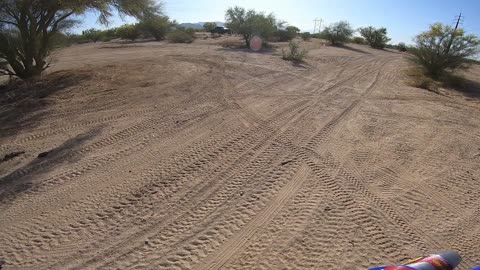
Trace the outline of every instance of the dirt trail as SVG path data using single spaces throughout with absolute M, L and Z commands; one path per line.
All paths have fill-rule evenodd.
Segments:
M 361 45 L 348 49 L 326 47 L 311 41 L 307 65 L 295 67 L 271 52 L 262 54 L 223 48 L 208 40 L 198 40 L 193 44 L 140 43 L 126 46 L 101 44 L 72 46 L 57 53 L 54 58 L 63 60 L 54 66 L 54 71 L 83 72 L 82 80 L 44 98 L 46 104 L 33 114 L 24 114 L 15 125 L 6 125 L 0 148 L 1 155 L 20 150 L 26 154 L 0 164 L 0 258 L 7 262 L 6 269 L 363 269 L 447 249 L 458 250 L 465 258 L 459 270 L 468 269 L 480 261 L 480 107 L 478 101 L 455 95 L 445 96 L 406 86 L 403 71 L 407 65 L 404 54 L 373 50 Z M 38 153 L 50 151 L 44 159 L 37 158 Z

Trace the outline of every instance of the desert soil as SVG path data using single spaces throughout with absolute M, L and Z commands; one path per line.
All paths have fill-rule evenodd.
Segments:
M 55 52 L 51 75 L 53 92 L 40 96 L 34 111 L 23 107 L 14 119 L 2 123 L 0 156 L 20 150 L 26 152 L 0 163 L 0 259 L 6 262 L 5 269 L 358 269 L 393 263 L 443 250 L 455 249 L 465 258 L 459 269 L 468 270 L 480 261 L 480 104 L 477 97 L 445 91 L 442 95 L 409 86 L 404 70 L 409 66 L 405 55 L 397 52 L 372 50 L 363 45 L 337 49 L 316 41 L 301 44 L 311 49 L 304 65 L 295 65 L 282 60 L 277 49 L 263 53 L 254 53 L 239 49 L 225 49 L 217 44 L 222 40 L 200 39 L 191 44 L 184 45 L 150 42 L 123 45 L 114 43 L 77 45 Z M 14 104 L 3 104 L 2 113 L 17 109 Z M 476 66 L 471 74 L 480 74 Z

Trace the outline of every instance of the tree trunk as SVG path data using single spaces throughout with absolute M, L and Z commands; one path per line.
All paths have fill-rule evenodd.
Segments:
M 11 41 L 7 45 L 7 49 L 3 53 L 7 55 L 6 59 L 10 66 L 10 73 L 22 79 L 31 79 L 40 76 L 48 65 L 46 60 L 50 51 L 50 42 L 54 34 L 58 32 L 58 24 L 70 16 L 73 12 L 66 14 L 56 21 L 52 21 L 57 11 L 52 10 L 44 14 L 39 18 L 34 16 L 26 5 L 21 11 L 19 16 L 15 18 L 17 22 L 18 32 L 11 35 Z
M 244 35 L 244 38 L 246 43 L 246 47 L 249 48 L 250 48 L 250 42 L 251 36 L 249 35 Z
M 48 53 L 48 38 L 39 37 L 39 36 L 34 34 L 29 36 L 24 41 L 22 37 L 22 41 L 24 48 L 24 57 L 20 61 L 16 61 L 17 63 L 15 66 L 11 65 L 17 76 L 23 79 L 31 79 L 40 76 L 46 66 L 46 62 L 45 59 Z

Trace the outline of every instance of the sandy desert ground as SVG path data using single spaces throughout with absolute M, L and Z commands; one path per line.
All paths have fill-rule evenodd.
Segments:
M 305 65 L 294 65 L 281 59 L 278 52 L 253 53 L 240 49 L 221 48 L 219 40 L 199 39 L 194 44 L 182 45 L 152 42 L 129 44 L 90 44 L 73 46 L 57 52 L 48 83 L 38 86 L 38 100 L 26 100 L 19 104 L 3 103 L 1 113 L 0 156 L 17 151 L 26 152 L 0 164 L 0 259 L 6 262 L 5 269 L 358 269 L 397 262 L 446 249 L 458 250 L 464 258 L 459 270 L 467 270 L 480 262 L 480 99 L 476 95 L 444 91 L 442 95 L 408 86 L 405 73 L 408 63 L 404 54 L 352 45 L 348 48 L 327 47 L 316 41 L 301 44 L 311 49 Z M 480 69 L 477 65 L 468 76 L 479 79 Z M 43 158 L 36 157 L 43 152 L 49 152 Z

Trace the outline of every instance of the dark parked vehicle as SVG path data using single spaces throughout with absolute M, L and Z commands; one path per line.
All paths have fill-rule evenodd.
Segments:
M 211 32 L 213 35 L 213 33 L 222 34 L 232 34 L 232 31 L 229 29 L 225 27 L 221 26 L 218 26 L 214 28 Z

